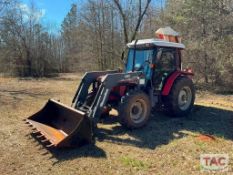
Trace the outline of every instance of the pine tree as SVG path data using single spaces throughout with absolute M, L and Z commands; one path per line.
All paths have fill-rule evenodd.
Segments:
M 78 23 L 77 6 L 76 4 L 72 4 L 70 10 L 64 19 L 61 26 L 61 34 L 64 42 L 65 50 L 65 57 L 63 66 L 63 70 L 60 71 L 68 71 L 68 68 L 71 69 L 73 68 L 70 65 L 75 61 L 75 57 L 74 56 L 77 51 L 78 46 L 76 45 L 78 44 L 76 38 L 75 34 L 77 30 Z

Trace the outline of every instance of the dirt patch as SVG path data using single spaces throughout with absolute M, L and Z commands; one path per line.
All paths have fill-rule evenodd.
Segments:
M 216 140 L 214 136 L 210 135 L 199 134 L 201 135 L 197 136 L 197 139 L 204 142 L 208 142 L 215 141 Z
M 74 149 L 64 149 L 60 150 L 50 149 L 46 149 L 33 138 L 30 134 L 30 129 L 26 126 L 22 120 L 41 109 L 49 97 L 59 99 L 65 104 L 70 105 L 73 96 L 80 80 L 80 75 L 69 74 L 61 76 L 61 78 L 21 80 L 13 78 L 0 78 L 0 116 L 1 120 L 0 125 L 0 174 L 183 174 L 200 174 L 200 166 L 199 162 L 200 154 L 205 153 L 225 153 L 229 155 L 230 159 L 233 157 L 233 95 L 219 95 L 202 92 L 198 92 L 195 107 L 191 115 L 186 118 L 171 118 L 161 113 L 153 113 L 147 126 L 141 129 L 135 130 L 129 130 L 122 128 L 114 117 L 103 120 L 98 126 L 98 133 L 96 133 L 96 144 Z M 211 142 L 206 142 L 196 139 L 199 134 L 214 136 L 215 141 Z M 230 164 L 229 170 L 232 168 L 232 164 Z

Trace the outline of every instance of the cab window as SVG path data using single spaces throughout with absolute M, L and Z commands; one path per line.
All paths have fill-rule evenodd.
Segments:
M 171 50 L 163 50 L 161 54 L 160 58 L 158 58 L 157 63 L 157 68 L 164 71 L 170 71 L 175 70 L 176 66 L 175 59 L 175 51 Z

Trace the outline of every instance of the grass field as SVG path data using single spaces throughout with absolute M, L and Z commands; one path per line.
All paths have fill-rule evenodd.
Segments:
M 60 99 L 64 103 L 69 105 L 80 80 L 80 75 L 68 74 L 57 78 L 36 80 L 32 79 L 0 78 L 0 175 L 9 174 L 97 174 L 192 174 L 201 174 L 199 161 L 201 153 L 226 153 L 230 156 L 229 174 L 233 173 L 233 95 L 220 95 L 203 92 L 198 92 L 195 107 L 191 115 L 186 118 L 171 118 L 159 113 L 153 113 L 147 126 L 141 129 L 135 130 L 128 130 L 121 127 L 116 121 L 112 120 L 112 122 L 102 121 L 106 124 L 99 124 L 99 131 L 95 145 L 90 145 L 75 149 L 53 150 L 47 150 L 36 141 L 30 134 L 30 129 L 24 124 L 23 120 L 43 107 L 48 98 Z M 214 135 L 214 139 L 207 141 L 198 138 L 201 134 Z

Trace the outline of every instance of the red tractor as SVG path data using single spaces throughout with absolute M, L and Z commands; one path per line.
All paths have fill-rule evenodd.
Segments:
M 128 128 L 139 128 L 145 125 L 148 121 L 151 115 L 151 108 L 163 107 L 172 117 L 179 116 L 185 116 L 189 114 L 194 105 L 195 95 L 194 86 L 192 80 L 193 73 L 189 70 L 182 70 L 181 61 L 181 51 L 186 47 L 182 44 L 177 42 L 171 42 L 159 39 L 144 39 L 133 41 L 128 44 L 127 60 L 125 64 L 125 68 L 123 72 L 118 70 L 114 71 L 104 71 L 88 72 L 85 74 L 73 99 L 71 107 L 66 106 L 59 102 L 50 99 L 44 108 L 37 113 L 26 119 L 27 123 L 33 126 L 36 134 L 51 146 L 60 147 L 79 145 L 92 142 L 93 138 L 93 133 L 92 126 L 96 124 L 103 115 L 108 113 L 113 108 L 118 110 L 119 118 L 119 122 L 124 126 Z

